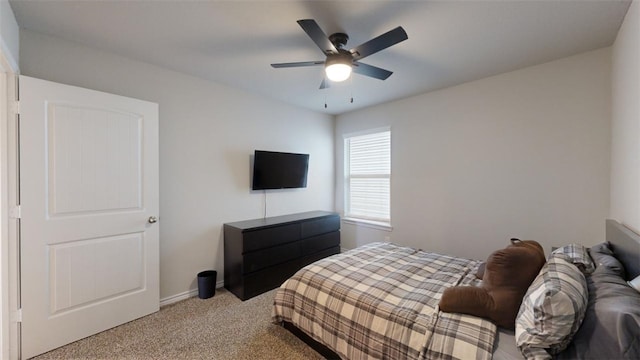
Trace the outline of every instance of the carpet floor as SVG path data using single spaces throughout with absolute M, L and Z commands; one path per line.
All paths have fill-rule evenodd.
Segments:
M 217 289 L 214 297 L 207 299 L 191 298 L 162 308 L 156 313 L 78 341 L 34 358 L 38 360 L 53 359 L 216 359 L 222 360 L 263 359 L 323 359 L 320 355 L 286 330 L 278 325 L 271 323 L 271 312 L 275 290 L 263 294 L 243 302 L 224 289 Z

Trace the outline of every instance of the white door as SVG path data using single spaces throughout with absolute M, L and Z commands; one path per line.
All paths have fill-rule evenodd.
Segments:
M 22 358 L 28 358 L 156 311 L 159 307 L 159 229 L 155 221 L 158 216 L 158 104 L 26 77 L 20 76 L 20 151 L 21 291 L 22 322 L 21 329 Z

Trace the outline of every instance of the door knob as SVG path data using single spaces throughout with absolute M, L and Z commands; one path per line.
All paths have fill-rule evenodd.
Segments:
M 150 216 L 148 220 L 148 222 L 152 224 L 157 222 L 157 218 L 154 216 Z

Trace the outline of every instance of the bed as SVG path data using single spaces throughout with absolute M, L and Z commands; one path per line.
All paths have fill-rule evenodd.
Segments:
M 480 286 L 481 282 L 475 275 L 482 261 L 431 253 L 387 243 L 373 243 L 308 265 L 283 284 L 276 293 L 274 301 L 273 321 L 284 326 L 328 358 L 356 359 L 367 358 L 408 359 L 522 359 L 526 348 L 522 344 L 522 330 L 508 331 L 497 327 L 489 320 L 469 315 L 443 312 L 438 309 L 438 302 L 445 288 L 460 285 Z M 640 294 L 627 285 L 625 280 L 630 280 L 640 275 L 640 236 L 613 220 L 606 220 L 606 241 L 589 249 L 588 258 L 594 258 L 594 270 L 583 275 L 588 288 L 588 303 L 586 299 L 581 319 L 575 320 L 570 342 L 566 338 L 561 351 L 555 352 L 547 350 L 543 354 L 559 358 L 596 358 L 604 353 L 610 358 L 640 358 L 640 329 Z

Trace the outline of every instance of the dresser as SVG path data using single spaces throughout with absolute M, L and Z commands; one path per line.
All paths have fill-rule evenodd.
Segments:
M 340 252 L 340 218 L 337 213 L 322 211 L 313 211 L 288 215 L 242 221 L 224 224 L 224 286 L 239 298 L 245 300 L 275 288 L 279 286 L 299 269 L 315 261 Z

